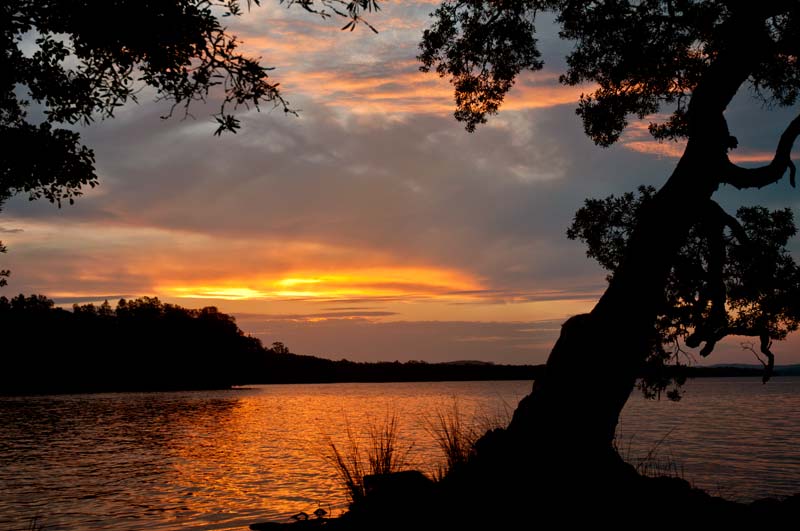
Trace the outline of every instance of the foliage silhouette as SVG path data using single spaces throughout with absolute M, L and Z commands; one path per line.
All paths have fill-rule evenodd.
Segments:
M 41 295 L 19 295 L 12 298 L 0 297 L 0 323 L 3 333 L 3 347 L 0 357 L 5 369 L 0 376 L 0 394 L 33 393 L 225 388 L 238 384 L 365 382 L 467 380 L 534 379 L 542 367 L 465 363 L 382 362 L 366 363 L 296 355 L 279 341 L 265 349 L 259 339 L 245 335 L 237 326 L 234 318 L 212 307 L 188 309 L 149 297 L 119 301 L 114 308 L 109 303 L 74 305 L 72 312 L 56 307 L 51 299 Z
M 244 335 L 237 327 L 233 318 L 210 307 L 199 310 L 189 310 L 148 297 L 132 300 L 121 299 L 114 310 L 107 301 L 98 307 L 92 304 L 75 305 L 72 312 L 54 307 L 53 301 L 41 295 L 18 296 L 9 299 L 0 296 L 0 317 L 4 330 L 3 362 L 6 368 L 0 378 L 0 392 L 7 393 L 105 391 L 210 388 L 228 387 L 237 383 L 255 366 L 264 350 L 257 339 Z
M 42 295 L 18 296 L 12 298 L 0 297 L 0 322 L 3 334 L 3 347 L 0 358 L 5 370 L 0 375 L 0 393 L 10 394 L 213 388 L 226 388 L 236 384 L 274 384 L 297 383 L 453 381 L 496 380 L 533 380 L 541 375 L 544 366 L 515 366 L 473 362 L 427 363 L 418 361 L 400 362 L 357 362 L 294 354 L 280 341 L 265 349 L 259 339 L 245 335 L 237 326 L 234 318 L 212 307 L 189 309 L 148 297 L 120 301 L 113 307 L 110 303 L 73 305 L 72 312 L 56 307 L 54 301 Z
M 242 14 L 241 0 L 168 0 L 153 2 L 122 0 L 111 4 L 101 0 L 38 2 L 11 0 L 3 3 L 0 31 L 4 51 L 0 55 L 0 144 L 4 145 L 0 167 L 0 196 L 26 192 L 31 199 L 43 198 L 60 205 L 63 200 L 71 203 L 83 187 L 97 185 L 93 151 L 80 143 L 80 133 L 63 126 L 92 123 L 96 118 L 113 118 L 117 109 L 129 101 L 135 101 L 144 85 L 154 89 L 157 99 L 173 103 L 169 116 L 178 108 L 188 117 L 191 104 L 212 98 L 221 101 L 218 112 L 213 115 L 217 124 L 216 134 L 238 131 L 240 125 L 232 111 L 241 106 L 258 108 L 265 103 L 294 113 L 268 72 L 273 69 L 241 54 L 237 37 L 228 33 L 221 19 Z M 373 0 L 359 0 L 344 4 L 331 0 L 279 0 L 290 7 L 295 5 L 323 17 L 340 16 L 348 18 L 352 24 L 366 23 L 361 12 L 378 8 Z M 36 44 L 32 53 L 26 53 L 24 45 Z M 247 0 L 247 5 L 259 5 L 261 0 Z
M 10 270 L 0 269 L 0 287 L 7 285 L 7 279 L 10 275 Z M 0 240 L 0 253 L 7 253 L 7 249 Z
M 758 257 L 759 268 L 735 271 L 737 265 L 749 262 L 723 252 L 726 226 L 737 232 L 737 223 L 712 200 L 713 193 L 724 183 L 739 188 L 759 188 L 778 182 L 788 170 L 793 185 L 795 169 L 789 154 L 800 129 L 800 116 L 788 124 L 777 145 L 772 162 L 760 168 L 743 168 L 730 161 L 729 152 L 739 144 L 729 131 L 724 112 L 741 87 L 748 84 L 759 101 L 775 106 L 793 106 L 800 92 L 799 51 L 800 8 L 796 2 L 780 1 L 766 3 L 674 0 L 586 2 L 531 0 L 512 2 L 461 2 L 445 0 L 434 14 L 434 22 L 422 38 L 420 58 L 423 68 L 451 78 L 456 90 L 456 116 L 471 130 L 495 112 L 520 71 L 542 69 L 535 33 L 536 16 L 545 11 L 554 12 L 562 37 L 575 43 L 559 81 L 568 85 L 593 82 L 594 88 L 582 97 L 577 110 L 587 135 L 601 147 L 617 141 L 632 117 L 641 119 L 666 112 L 669 118 L 649 124 L 656 139 L 687 139 L 686 150 L 666 184 L 648 200 L 648 208 L 619 221 L 626 226 L 625 245 L 607 251 L 619 256 L 597 256 L 615 268 L 608 288 L 591 313 L 568 320 L 549 358 L 545 378 L 537 381 L 532 395 L 522 402 L 509 428 L 517 437 L 534 440 L 534 431 L 553 433 L 551 450 L 575 446 L 609 449 L 618 417 L 635 383 L 635 376 L 660 342 L 658 328 L 661 316 L 670 316 L 669 301 L 686 293 L 668 293 L 668 288 L 700 290 L 700 299 L 716 301 L 710 308 L 685 307 L 679 322 L 661 323 L 664 332 L 672 325 L 678 335 L 691 328 L 685 340 L 709 353 L 723 332 L 735 333 L 724 318 L 722 283 L 710 280 L 719 270 L 736 280 L 731 301 L 750 301 L 764 277 L 757 272 L 768 256 Z M 759 328 L 769 339 L 793 328 L 793 303 L 776 300 L 779 308 L 766 309 L 766 322 L 741 304 L 730 311 L 749 330 Z M 703 263 L 705 250 L 707 275 L 671 276 L 674 270 Z M 751 227 L 755 231 L 767 214 L 753 209 L 740 215 L 753 217 Z M 575 368 L 594 366 L 590 377 L 575 379 Z M 777 212 L 771 220 L 779 232 L 790 228 Z M 731 248 L 730 254 L 745 253 L 746 244 Z M 612 231 L 608 234 L 618 240 L 623 236 Z M 695 254 L 685 265 L 680 259 Z M 682 215 L 673 215 L 678 204 Z M 582 389 L 579 399 L 572 390 Z
M 325 455 L 326 460 L 331 464 L 345 489 L 351 505 L 362 501 L 367 493 L 369 476 L 377 476 L 393 474 L 407 468 L 409 463 L 408 456 L 413 447 L 401 443 L 399 435 L 399 419 L 395 413 L 388 413 L 381 424 L 374 422 L 367 425 L 366 441 L 359 439 L 347 423 L 345 447 L 340 448 L 333 439 L 328 439 L 328 451 Z
M 567 85 L 587 84 L 576 111 L 589 138 L 603 148 L 617 142 L 631 120 L 653 117 L 648 130 L 658 140 L 685 140 L 685 150 L 669 178 L 636 215 L 596 224 L 610 229 L 605 236 L 616 242 L 607 257 L 599 247 L 594 252 L 614 268 L 608 287 L 591 312 L 567 319 L 548 359 L 544 375 L 535 382 L 531 393 L 520 402 L 507 429 L 488 432 L 476 445 L 471 476 L 461 476 L 460 507 L 489 506 L 483 513 L 486 526 L 500 527 L 493 519 L 503 507 L 521 506 L 537 498 L 538 507 L 563 515 L 576 488 L 592 493 L 587 519 L 618 521 L 619 514 L 646 516 L 658 511 L 664 492 L 654 483 L 644 484 L 631 468 L 624 465 L 612 446 L 619 415 L 647 362 L 670 330 L 708 353 L 724 333 L 737 333 L 730 324 L 737 323 L 768 338 L 761 350 L 769 352 L 769 340 L 795 328 L 797 301 L 759 296 L 760 282 L 793 294 L 796 275 L 777 286 L 767 275 L 771 266 L 794 275 L 794 265 L 765 263 L 769 256 L 782 258 L 782 246 L 794 227 L 784 213 L 761 210 L 740 211 L 740 224 L 712 199 L 723 184 L 746 190 L 777 184 L 788 171 L 790 185 L 796 184 L 791 150 L 800 130 L 800 115 L 786 125 L 769 164 L 753 168 L 738 166 L 729 156 L 739 143 L 730 131 L 724 114 L 735 95 L 749 87 L 758 104 L 776 107 L 794 106 L 800 93 L 800 4 L 794 0 L 777 0 L 772 2 L 667 0 L 622 1 L 523 0 L 490 2 L 443 0 L 420 44 L 421 69 L 449 77 L 455 88 L 456 117 L 471 131 L 496 113 L 520 71 L 543 69 L 535 29 L 538 15 L 549 11 L 560 28 L 559 36 L 572 44 L 560 82 Z M 766 255 L 747 259 L 747 245 L 735 233 L 761 230 L 767 230 Z M 700 294 L 694 300 L 715 302 L 710 306 L 687 305 L 680 316 L 670 303 L 693 287 Z M 701 507 L 708 524 L 735 520 L 734 514 L 708 504 Z M 686 509 L 701 499 L 670 486 L 670 506 Z M 703 268 L 685 276 L 680 269 L 701 264 Z M 724 309 L 725 296 L 741 306 Z M 757 307 L 748 307 L 744 301 L 757 301 Z M 628 227 L 622 235 L 614 226 Z
M 774 357 L 770 349 L 773 340 L 781 340 L 797 329 L 800 321 L 800 269 L 785 246 L 797 232 L 791 209 L 769 211 L 762 207 L 741 207 L 735 217 L 724 215 L 725 225 L 704 219 L 693 226 L 672 267 L 665 290 L 666 304 L 656 323 L 657 342 L 647 360 L 648 378 L 639 383 L 646 396 L 655 396 L 680 377 L 673 372 L 672 377 L 659 377 L 663 372 L 656 369 L 671 361 L 680 363 L 680 355 L 690 356 L 682 348 L 681 343 L 693 348 L 706 341 L 699 354 L 704 357 L 711 354 L 717 342 L 728 335 L 753 336 L 760 339 L 761 352 L 766 358 L 763 381 L 770 379 L 774 364 Z M 606 269 L 612 272 L 608 277 L 610 283 L 626 251 L 629 239 L 641 212 L 654 197 L 655 188 L 641 186 L 636 194 L 628 193 L 599 200 L 590 198 L 577 213 L 566 235 L 571 239 L 579 239 L 587 244 L 587 256 L 595 259 Z M 680 397 L 676 386 L 667 393 L 672 398 Z
M 222 25 L 223 18 L 242 14 L 241 0 L 121 0 L 110 3 L 104 0 L 33 2 L 26 0 L 6 0 L 0 7 L 0 164 L 0 205 L 15 194 L 26 193 L 31 200 L 44 198 L 60 207 L 63 201 L 72 204 L 86 186 L 94 188 L 98 183 L 93 149 L 82 144 L 80 133 L 70 126 L 113 117 L 120 106 L 137 99 L 144 86 L 154 89 L 157 99 L 173 103 L 165 119 L 177 110 L 189 117 L 192 104 L 213 100 L 220 101 L 219 110 L 212 115 L 217 125 L 214 135 L 237 131 L 241 125 L 233 112 L 239 107 L 257 108 L 266 104 L 295 114 L 266 67 L 239 52 L 240 41 Z M 348 19 L 348 30 L 362 23 L 373 29 L 361 14 L 378 8 L 374 0 L 357 0 L 345 3 L 335 0 L 279 0 L 289 7 L 296 6 L 322 17 L 340 16 Z M 247 6 L 259 5 L 261 0 L 247 0 Z

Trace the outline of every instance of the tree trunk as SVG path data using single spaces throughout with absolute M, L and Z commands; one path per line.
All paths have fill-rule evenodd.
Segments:
M 509 435 L 528 446 L 532 444 L 550 454 L 567 452 L 589 454 L 608 451 L 611 447 L 620 413 L 634 387 L 637 374 L 654 346 L 656 320 L 664 303 L 664 291 L 672 263 L 694 223 L 699 219 L 715 188 L 690 176 L 713 174 L 716 165 L 706 160 L 687 161 L 685 156 L 672 177 L 648 206 L 628 247 L 625 261 L 605 293 L 591 313 L 575 316 L 566 321 L 548 360 L 544 377 L 536 381 L 532 393 L 521 402 L 508 428 Z M 691 186 L 680 186 L 681 181 L 692 182 Z
M 478 455 L 496 453 L 498 445 L 517 459 L 536 459 L 535 454 L 564 462 L 579 462 L 579 468 L 598 460 L 600 456 L 614 454 L 612 444 L 620 413 L 634 387 L 637 374 L 654 345 L 656 320 L 665 302 L 664 292 L 672 265 L 691 228 L 703 215 L 720 183 L 731 182 L 733 167 L 726 154 L 733 144 L 723 112 L 761 57 L 769 41 L 764 21 L 769 15 L 769 4 L 746 3 L 719 29 L 731 45 L 714 59 L 692 94 L 687 113 L 689 139 L 685 152 L 669 179 L 645 209 L 629 242 L 625 257 L 608 288 L 591 313 L 575 316 L 566 321 L 548 360 L 544 377 L 536 381 L 532 392 L 521 401 L 504 435 L 502 444 L 491 444 L 492 437 L 485 438 L 477 447 Z M 786 169 L 777 155 L 767 175 L 751 175 L 759 187 L 779 179 Z M 790 133 L 788 129 L 780 141 L 784 145 Z M 750 171 L 735 167 L 736 172 Z

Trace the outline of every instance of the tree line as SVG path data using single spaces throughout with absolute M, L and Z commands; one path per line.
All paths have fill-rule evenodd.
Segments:
M 42 295 L 19 295 L 12 298 L 0 297 L 0 325 L 4 344 L 0 358 L 0 394 L 23 393 L 131 391 L 228 388 L 234 385 L 270 383 L 303 383 L 533 379 L 541 367 L 467 363 L 386 362 L 368 363 L 328 359 L 293 354 L 279 341 L 266 348 L 259 339 L 246 334 L 236 325 L 235 318 L 212 307 L 189 309 L 148 296 L 130 300 L 120 299 L 114 308 L 110 303 L 73 305 L 72 311 L 56 307 L 54 301 Z

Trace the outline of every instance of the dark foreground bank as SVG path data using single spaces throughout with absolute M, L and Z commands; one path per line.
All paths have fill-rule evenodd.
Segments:
M 483 530 L 595 528 L 610 526 L 619 529 L 651 528 L 655 529 L 700 528 L 720 529 L 724 526 L 746 526 L 758 529 L 791 529 L 800 514 L 800 493 L 783 499 L 766 498 L 749 503 L 738 503 L 708 494 L 678 477 L 649 477 L 641 475 L 621 461 L 612 460 L 613 464 L 596 464 L 579 473 L 572 465 L 566 465 L 560 473 L 543 464 L 536 473 L 523 465 L 514 469 L 460 471 L 435 482 L 416 471 L 366 477 L 369 488 L 365 497 L 352 504 L 348 512 L 337 518 L 328 518 L 323 514 L 312 515 L 300 514 L 293 523 L 257 522 L 249 527 L 254 531 L 315 529 L 322 528 L 335 531 L 400 530 Z

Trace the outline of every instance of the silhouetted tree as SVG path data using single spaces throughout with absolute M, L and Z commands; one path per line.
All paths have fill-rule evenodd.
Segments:
M 7 279 L 10 275 L 10 270 L 0 269 L 0 287 L 7 285 Z M 7 249 L 0 240 L 0 253 L 6 253 Z
M 0 322 L 3 332 L 3 346 L 0 357 L 4 370 L 0 378 L 0 393 L 11 393 L 210 388 L 220 388 L 268 377 L 257 372 L 265 368 L 265 350 L 258 339 L 247 336 L 236 326 L 234 318 L 211 307 L 196 310 L 165 303 L 151 297 L 119 301 L 115 312 L 106 301 L 98 307 L 93 304 L 73 305 L 72 313 L 55 307 L 52 300 L 40 295 L 20 295 L 9 299 L 0 296 Z
M 647 396 L 659 394 L 669 385 L 672 378 L 663 378 L 661 374 L 676 374 L 658 370 L 671 361 L 678 363 L 680 354 L 689 355 L 682 348 L 682 343 L 692 348 L 706 342 L 699 355 L 705 357 L 711 354 L 717 342 L 728 335 L 759 337 L 761 352 L 765 357 L 763 381 L 767 382 L 773 370 L 774 356 L 770 350 L 772 340 L 783 340 L 788 333 L 797 330 L 800 319 L 800 269 L 785 246 L 797 232 L 790 208 L 771 212 L 761 207 L 742 207 L 735 218 L 719 211 L 710 219 L 702 219 L 691 228 L 687 240 L 680 249 L 668 277 L 665 291 L 666 303 L 656 322 L 657 341 L 646 362 L 650 369 L 640 386 Z M 590 198 L 578 212 L 567 234 L 570 239 L 580 239 L 588 245 L 587 254 L 610 272 L 609 283 L 624 256 L 637 219 L 655 195 L 655 187 L 639 187 L 638 194 L 628 193 L 599 200 Z M 678 398 L 677 388 L 673 388 L 668 396 Z M 726 224 L 719 224 L 718 219 L 725 219 Z
M 159 100 L 167 100 L 187 114 L 191 104 L 213 96 L 221 100 L 219 111 L 213 115 L 217 123 L 216 134 L 239 129 L 239 122 L 231 112 L 240 106 L 273 105 L 292 112 L 266 67 L 238 52 L 239 40 L 224 29 L 220 18 L 242 14 L 241 0 L 120 0 L 110 3 L 104 0 L 59 0 L 48 2 L 8 0 L 0 8 L 0 146 L 0 194 L 28 193 L 32 199 L 43 198 L 56 203 L 73 200 L 83 186 L 96 186 L 93 151 L 80 143 L 80 134 L 64 125 L 90 123 L 97 118 L 112 118 L 117 108 L 136 98 L 143 85 L 153 87 Z M 353 25 L 364 22 L 361 11 L 378 7 L 373 0 L 359 0 L 343 4 L 334 0 L 289 1 L 285 2 L 325 17 L 336 15 L 347 17 Z M 24 45 L 35 44 L 33 53 L 24 53 Z M 28 115 L 32 105 L 36 105 L 36 117 Z M 247 0 L 247 6 L 260 4 L 260 0 Z
M 268 72 L 272 69 L 238 52 L 239 40 L 225 30 L 220 19 L 241 14 L 243 2 L 239 0 L 57 0 L 51 1 L 7 0 L 0 4 L 0 181 L 0 204 L 13 195 L 26 192 L 31 200 L 43 198 L 60 205 L 65 201 L 71 204 L 84 187 L 98 185 L 94 151 L 81 143 L 80 133 L 68 126 L 113 117 L 116 110 L 129 101 L 136 101 L 138 92 L 146 85 L 155 90 L 158 99 L 173 102 L 167 117 L 177 110 L 188 117 L 190 104 L 211 98 L 221 100 L 218 112 L 213 115 L 217 125 L 215 133 L 234 132 L 241 126 L 232 111 L 241 106 L 258 108 L 266 104 L 294 113 Z M 321 17 L 346 16 L 350 30 L 363 21 L 362 10 L 378 9 L 374 0 L 343 2 L 336 0 L 287 0 L 287 6 L 298 6 Z M 260 0 L 246 0 L 247 6 L 260 4 Z
M 115 312 L 106 301 L 98 307 L 92 303 L 73 305 L 72 312 L 56 307 L 51 299 L 40 295 L 20 295 L 10 299 L 0 296 L 0 329 L 3 343 L 0 352 L 0 394 L 222 388 L 235 384 L 270 383 L 376 382 L 396 381 L 532 379 L 540 368 L 468 363 L 446 363 L 436 364 L 387 362 L 363 363 L 292 354 L 282 342 L 276 342 L 267 350 L 258 339 L 244 334 L 237 326 L 234 318 L 213 307 L 190 309 L 162 302 L 153 296 L 119 301 Z
M 102 318 L 107 318 L 113 316 L 114 314 L 108 301 L 109 300 L 105 300 L 98 309 L 98 316 Z
M 575 43 L 560 79 L 565 84 L 593 83 L 595 88 L 581 98 L 577 111 L 587 135 L 599 146 L 608 146 L 617 141 L 630 120 L 668 111 L 668 119 L 650 124 L 650 131 L 657 140 L 686 139 L 686 149 L 666 183 L 628 223 L 632 228 L 619 255 L 607 290 L 591 312 L 567 320 L 548 359 L 545 377 L 536 381 L 532 393 L 521 402 L 507 431 L 517 445 L 540 448 L 553 455 L 591 458 L 608 453 L 620 412 L 635 384 L 637 374 L 660 340 L 659 319 L 669 314 L 670 286 L 677 286 L 673 272 L 682 266 L 683 249 L 695 254 L 688 265 L 702 261 L 702 249 L 689 249 L 694 243 L 708 249 L 707 260 L 718 254 L 726 226 L 736 240 L 737 223 L 711 198 L 722 184 L 742 189 L 759 188 L 779 182 L 788 169 L 793 186 L 795 169 L 790 159 L 791 148 L 800 131 L 800 116 L 787 125 L 778 143 L 771 163 L 759 168 L 743 168 L 730 161 L 729 151 L 737 147 L 737 140 L 730 134 L 724 113 L 734 96 L 747 84 L 758 101 L 773 106 L 792 106 L 800 93 L 800 4 L 796 0 L 752 1 L 631 0 L 598 2 L 530 0 L 487 2 L 446 0 L 439 6 L 421 44 L 422 68 L 450 77 L 456 92 L 456 116 L 470 131 L 496 111 L 520 71 L 542 69 L 535 31 L 536 14 L 553 12 L 562 37 Z M 706 264 L 706 275 L 694 275 L 705 300 L 714 302 L 702 312 L 688 308 L 689 342 L 710 351 L 726 327 L 717 263 Z M 747 320 L 747 307 L 730 307 L 731 315 Z M 736 289 L 755 289 L 746 274 Z M 752 211 L 748 214 L 763 219 L 767 212 Z M 789 226 L 773 218 L 780 232 Z M 747 322 L 763 330 L 770 326 Z M 734 260 L 726 266 L 747 262 Z M 739 240 L 741 252 L 747 247 Z
M 271 350 L 277 354 L 287 354 L 290 352 L 288 348 L 282 342 L 278 341 L 279 342 L 273 342 L 270 348 L 270 350 Z
M 0 287 L 7 286 L 7 280 L 10 275 L 10 271 L 5 269 L 0 268 Z M 4 201 L 8 199 L 8 193 L 3 193 L 0 191 L 0 212 L 2 212 L 2 206 Z M 6 246 L 0 240 L 0 254 L 3 254 L 7 252 Z M 0 190 L 3 188 L 0 186 Z

